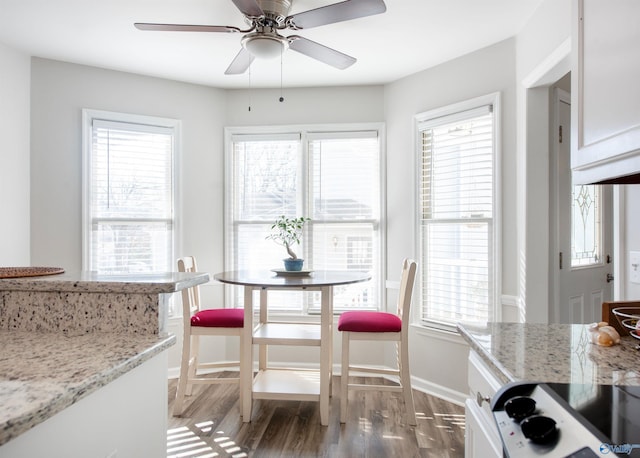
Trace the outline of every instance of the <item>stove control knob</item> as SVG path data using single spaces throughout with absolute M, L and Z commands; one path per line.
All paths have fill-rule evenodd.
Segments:
M 536 406 L 536 401 L 530 397 L 524 396 L 516 396 L 507 400 L 504 405 L 504 409 L 508 416 L 518 422 L 534 414 Z
M 549 444 L 556 440 L 558 435 L 558 430 L 556 426 L 556 422 L 552 419 L 548 417 L 539 415 L 534 415 L 524 419 L 520 424 L 524 436 L 536 444 Z

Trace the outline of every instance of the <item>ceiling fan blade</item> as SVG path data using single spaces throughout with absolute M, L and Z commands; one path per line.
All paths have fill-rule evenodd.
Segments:
M 242 32 L 242 30 L 236 27 L 230 26 L 199 25 L 166 24 L 145 23 L 135 23 L 134 26 L 140 30 L 149 31 L 175 31 L 198 32 L 228 32 L 226 33 Z
M 323 25 L 340 22 L 382 13 L 386 12 L 386 6 L 383 0 L 347 0 L 342 2 L 328 5 L 289 16 L 285 21 L 296 29 L 306 29 Z
M 345 69 L 354 64 L 357 59 L 331 48 L 325 46 L 313 41 L 297 35 L 294 35 L 287 37 L 290 43 L 289 47 L 293 50 L 339 69 Z
M 256 0 L 232 0 L 235 5 L 245 16 L 252 17 L 257 17 L 264 16 L 264 12 L 257 2 Z
M 228 75 L 243 74 L 249 68 L 255 57 L 243 47 L 239 52 L 224 73 Z

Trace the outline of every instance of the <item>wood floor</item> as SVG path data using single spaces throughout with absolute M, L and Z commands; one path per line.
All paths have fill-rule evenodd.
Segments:
M 339 424 L 339 394 L 332 397 L 329 426 L 320 426 L 318 403 L 312 402 L 282 401 L 254 401 L 251 423 L 243 423 L 240 414 L 238 385 L 228 384 L 195 386 L 191 397 L 186 400 L 186 410 L 180 418 L 171 416 L 176 388 L 176 380 L 169 380 L 169 408 L 167 446 L 167 457 L 294 457 L 298 458 L 315 457 L 403 457 L 464 457 L 464 408 L 414 390 L 418 426 L 414 427 L 406 425 L 402 400 L 399 394 L 373 391 L 351 392 L 349 396 L 349 418 L 346 424 Z M 237 376 L 237 372 L 225 372 L 220 376 Z M 339 387 L 340 377 L 334 377 L 334 386 Z

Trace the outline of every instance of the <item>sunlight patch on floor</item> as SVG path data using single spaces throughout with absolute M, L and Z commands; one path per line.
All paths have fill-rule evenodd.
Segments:
M 248 455 L 231 439 L 222 431 L 216 431 L 215 435 L 212 439 L 210 434 L 213 429 L 214 421 L 207 421 L 194 424 L 193 429 L 185 426 L 167 430 L 167 458 L 210 458 L 219 457 L 246 458 Z M 204 437 L 200 436 L 201 432 Z
M 370 420 L 366 418 L 362 417 L 359 418 L 360 429 L 365 432 L 370 432 L 372 428 L 371 429 L 372 425 Z
M 439 428 L 443 428 L 452 429 L 452 425 L 458 427 L 465 430 L 465 414 L 459 414 L 443 413 L 445 414 L 438 413 L 434 413 L 434 417 L 438 417 L 436 418 L 445 424 L 441 426 L 436 426 Z
M 435 419 L 431 416 L 427 416 L 424 412 L 416 412 L 416 419 L 419 420 L 431 420 Z

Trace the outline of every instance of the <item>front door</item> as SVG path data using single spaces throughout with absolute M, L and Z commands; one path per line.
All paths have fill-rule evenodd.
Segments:
M 556 217 L 557 226 L 555 259 L 557 275 L 555 299 L 556 303 L 550 320 L 562 323 L 589 323 L 601 320 L 601 302 L 612 300 L 612 190 L 610 185 L 573 185 L 571 177 L 570 156 L 570 95 L 556 88 L 555 94 L 556 116 L 555 139 L 554 143 L 557 154 L 557 175 L 556 188 L 557 192 Z

